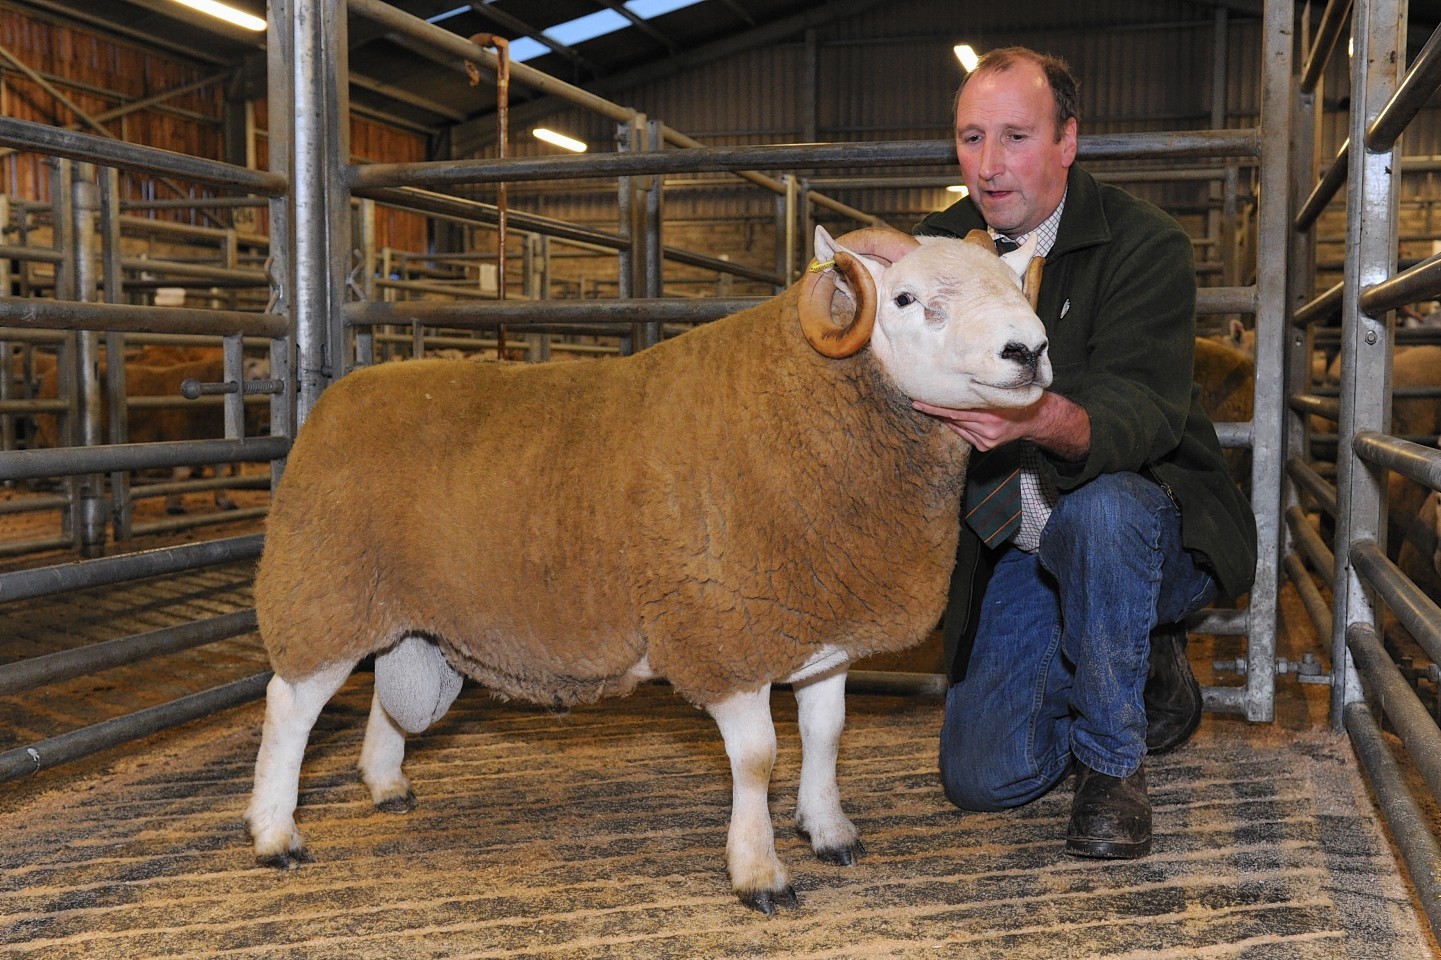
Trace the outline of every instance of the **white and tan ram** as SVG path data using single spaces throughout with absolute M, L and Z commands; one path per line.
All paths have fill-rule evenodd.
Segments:
M 726 856 L 733 889 L 745 904 L 768 913 L 796 901 L 776 852 L 766 792 L 777 746 L 768 702 L 772 683 L 793 683 L 804 750 L 795 821 L 824 860 L 850 864 L 860 848 L 858 830 L 842 811 L 835 777 L 847 665 L 860 656 L 917 645 L 934 628 L 943 609 L 958 536 L 960 498 L 969 448 L 955 433 L 912 408 L 912 399 L 947 406 L 1020 406 L 1034 402 L 1051 378 L 1044 333 L 1012 268 L 980 237 L 929 240 L 892 265 L 853 255 L 817 230 L 817 258 L 836 262 L 762 304 L 615 362 L 525 365 L 426 360 L 361 369 L 328 388 L 298 436 L 275 500 L 255 587 L 260 628 L 274 667 L 248 820 L 259 861 L 289 868 L 307 858 L 294 819 L 303 751 L 317 715 L 362 658 L 376 653 L 376 690 L 360 761 L 361 776 L 380 809 L 408 810 L 415 799 L 401 769 L 405 737 L 443 715 L 466 675 L 498 694 L 561 707 L 627 693 L 641 680 L 661 677 L 716 719 L 730 760 L 734 793 Z

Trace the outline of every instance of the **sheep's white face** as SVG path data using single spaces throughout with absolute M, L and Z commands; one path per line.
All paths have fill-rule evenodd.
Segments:
M 883 368 L 909 398 L 948 408 L 1021 407 L 1036 402 L 1052 377 L 1045 330 L 1022 294 L 1020 276 L 1032 256 L 1028 247 L 1001 257 L 972 243 L 952 238 L 921 238 L 923 244 L 890 267 L 862 258 L 875 280 L 878 301 L 877 316 L 870 344 Z

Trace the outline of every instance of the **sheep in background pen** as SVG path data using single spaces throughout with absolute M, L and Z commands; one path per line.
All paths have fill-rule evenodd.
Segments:
M 425 360 L 371 367 L 344 377 L 323 394 L 297 439 L 275 498 L 255 587 L 257 617 L 274 668 L 248 821 L 260 862 L 290 868 L 307 858 L 294 819 L 303 749 L 319 712 L 362 658 L 376 652 L 375 691 L 359 768 L 378 808 L 408 811 L 414 796 L 401 770 L 405 731 L 417 732 L 445 713 L 465 674 L 500 695 L 563 707 L 627 693 L 643 680 L 660 676 L 717 720 L 731 763 L 734 799 L 726 853 L 732 887 L 744 904 L 767 913 L 796 901 L 776 852 L 766 793 L 776 748 L 768 698 L 773 681 L 795 684 L 803 753 L 796 821 L 821 859 L 850 864 L 860 850 L 858 831 L 841 809 L 834 771 L 850 660 L 921 643 L 940 619 L 954 562 L 968 444 L 911 405 L 913 399 L 951 407 L 1027 405 L 1051 382 L 1044 330 L 988 238 L 928 240 L 891 267 L 851 254 L 817 229 L 817 258 L 835 262 L 772 300 L 626 358 L 588 364 L 507 364 Z

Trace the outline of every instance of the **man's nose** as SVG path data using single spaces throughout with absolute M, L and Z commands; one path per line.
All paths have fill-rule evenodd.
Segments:
M 1003 172 L 1004 165 L 999 148 L 991 139 L 982 143 L 978 173 L 982 179 L 991 179 Z

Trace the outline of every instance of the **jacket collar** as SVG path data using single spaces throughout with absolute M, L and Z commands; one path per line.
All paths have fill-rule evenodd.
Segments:
M 1106 243 L 1112 238 L 1101 200 L 1099 186 L 1093 177 L 1074 163 L 1069 170 L 1065 207 L 1062 214 L 1056 241 L 1046 259 L 1051 260 L 1072 251 Z M 985 229 L 986 225 L 974 203 L 968 198 L 957 203 L 936 218 L 934 222 L 959 236 L 964 236 L 972 229 Z
M 1078 249 L 1107 243 L 1112 238 L 1101 200 L 1099 186 L 1093 177 L 1074 163 L 1069 172 L 1066 204 L 1062 214 L 1056 241 L 1048 255 L 1049 260 Z

